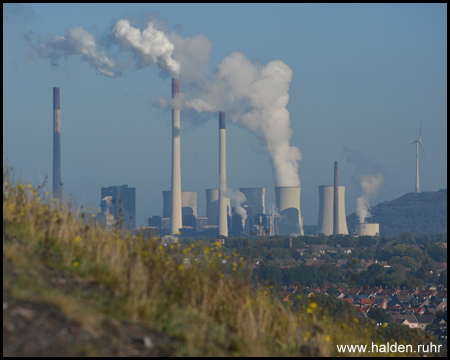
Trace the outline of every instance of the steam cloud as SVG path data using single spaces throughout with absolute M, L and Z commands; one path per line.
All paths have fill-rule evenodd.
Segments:
M 384 178 L 379 171 L 379 165 L 375 164 L 366 157 L 363 152 L 355 150 L 354 151 L 344 147 L 343 151 L 346 157 L 348 162 L 352 163 L 355 167 L 355 173 L 351 179 L 361 188 L 361 196 L 357 198 L 357 208 L 356 212 L 360 223 L 364 223 L 365 218 L 371 216 L 369 209 L 369 199 L 375 198 L 380 188 L 384 183 Z
M 198 96 L 185 102 L 186 107 L 194 109 L 200 113 L 204 111 L 213 112 L 225 109 L 230 110 L 232 114 L 231 118 L 232 122 L 250 130 L 256 135 L 269 152 L 276 186 L 300 186 L 300 181 L 298 173 L 298 163 L 302 158 L 300 150 L 294 146 L 290 146 L 289 140 L 293 132 L 290 126 L 289 112 L 286 108 L 289 98 L 288 92 L 293 73 L 289 66 L 280 60 L 273 61 L 264 66 L 251 63 L 242 52 L 233 52 L 222 60 L 211 80 L 206 80 L 202 88 L 202 93 Z
M 127 19 L 120 19 L 114 26 L 111 31 L 111 38 L 114 44 L 119 44 L 123 50 L 130 49 L 137 61 L 138 68 L 144 68 L 155 63 L 173 77 L 178 77 L 180 70 L 180 64 L 171 57 L 174 50 L 174 46 L 163 32 L 156 29 L 150 21 L 146 29 L 141 32 L 140 29 L 132 27 Z
M 247 213 L 245 209 L 241 206 L 242 204 L 243 203 L 247 201 L 245 194 L 239 191 L 233 191 L 232 189 L 228 188 L 227 189 L 224 193 L 224 196 L 231 199 L 232 205 L 234 205 L 236 213 L 241 216 L 242 223 L 242 227 L 245 228 L 245 224 L 247 216 Z
M 111 70 L 114 66 L 114 62 L 107 56 L 105 51 L 99 48 L 95 36 L 87 32 L 80 26 L 76 26 L 71 28 L 67 29 L 64 36 L 55 36 L 47 42 L 40 42 L 35 47 L 38 54 L 41 58 L 49 58 L 51 62 L 52 67 L 56 68 L 61 57 L 67 58 L 68 56 L 75 55 L 82 55 L 82 60 L 93 66 L 102 74 L 112 78 L 118 74 Z

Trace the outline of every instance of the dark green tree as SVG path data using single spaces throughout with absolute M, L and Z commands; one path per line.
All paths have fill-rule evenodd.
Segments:
M 369 317 L 370 318 L 376 321 L 376 323 L 389 323 L 389 316 L 386 311 L 382 308 L 371 308 L 368 313 Z

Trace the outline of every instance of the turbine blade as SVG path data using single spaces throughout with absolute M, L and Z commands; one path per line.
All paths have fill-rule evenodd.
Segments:
M 422 120 L 421 123 L 420 131 L 419 136 L 419 140 L 421 138 L 422 124 Z
M 427 157 L 424 149 L 420 141 L 419 143 L 420 145 L 426 157 Z
M 413 144 L 417 142 L 418 141 L 415 141 L 410 144 Z

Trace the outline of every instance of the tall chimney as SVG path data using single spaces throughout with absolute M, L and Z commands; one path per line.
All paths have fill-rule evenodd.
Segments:
M 226 200 L 224 196 L 226 189 L 226 124 L 226 113 L 220 110 L 219 115 L 219 183 L 219 235 L 228 236 L 227 213 L 227 205 Z
M 339 234 L 339 206 L 338 189 L 339 191 L 338 184 L 338 163 L 336 160 L 334 163 L 334 196 L 333 217 L 333 234 L 335 235 Z
M 61 198 L 61 160 L 60 137 L 60 87 L 53 87 L 53 167 L 52 188 L 52 192 L 53 198 Z
M 172 203 L 171 210 L 172 208 L 171 219 L 171 234 L 173 235 L 177 234 L 182 227 L 182 215 L 181 192 L 181 180 L 180 157 L 180 110 L 174 107 L 172 110 L 172 174 L 171 183 Z M 178 78 L 172 78 L 172 99 L 179 93 L 180 87 Z

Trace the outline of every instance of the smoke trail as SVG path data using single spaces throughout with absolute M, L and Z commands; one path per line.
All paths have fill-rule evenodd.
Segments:
M 57 68 L 59 60 L 63 57 L 66 58 L 72 55 L 81 55 L 82 60 L 93 66 L 102 74 L 112 78 L 118 75 L 118 73 L 111 70 L 114 66 L 114 62 L 106 55 L 105 51 L 99 48 L 95 37 L 80 26 L 77 26 L 67 29 L 64 36 L 55 36 L 47 42 L 40 41 L 34 46 L 38 55 L 42 58 L 49 58 L 53 68 Z
M 171 57 L 174 50 L 174 46 L 167 36 L 163 32 L 158 30 L 154 27 L 152 22 L 148 23 L 147 28 L 142 31 L 131 26 L 128 20 L 122 19 L 116 22 L 111 31 L 111 39 L 115 44 L 119 44 L 123 50 L 130 49 L 137 61 L 138 68 L 145 68 L 155 63 L 163 70 L 173 77 L 178 77 L 180 70 L 180 64 Z
M 354 151 L 344 147 L 343 151 L 348 162 L 352 163 L 355 167 L 355 173 L 352 177 L 352 179 L 361 189 L 361 196 L 357 198 L 356 212 L 360 223 L 364 223 L 365 218 L 371 216 L 369 209 L 370 205 L 368 199 L 375 198 L 380 188 L 384 183 L 384 178 L 379 170 L 379 165 L 375 164 L 365 156 L 363 152 L 355 150 Z
M 228 188 L 227 189 L 224 194 L 225 197 L 231 199 L 232 205 L 234 205 L 236 213 L 241 216 L 242 226 L 244 229 L 247 216 L 247 213 L 245 209 L 241 206 L 242 204 L 243 203 L 247 201 L 245 194 L 239 191 L 233 191 L 232 189 Z

